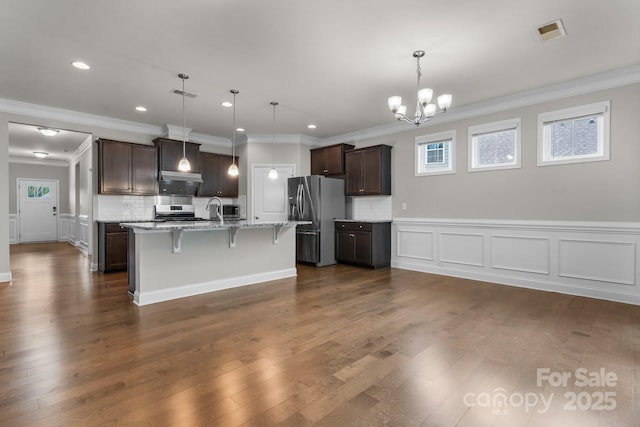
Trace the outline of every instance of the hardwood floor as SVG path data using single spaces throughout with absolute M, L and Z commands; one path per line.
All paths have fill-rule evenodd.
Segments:
M 99 274 L 89 272 L 89 260 L 67 243 L 14 245 L 10 247 L 13 282 L 0 284 L 0 422 L 4 426 L 117 426 L 274 426 L 595 426 L 638 426 L 640 417 L 640 307 L 394 269 L 368 270 L 342 265 L 318 268 L 299 265 L 298 277 L 141 307 L 135 306 L 127 294 L 126 273 Z M 575 383 L 578 368 L 597 373 L 601 368 L 617 376 L 616 384 L 584 386 Z M 568 372 L 571 376 L 566 385 L 545 381 L 538 385 L 537 368 L 547 368 L 552 378 Z M 595 410 L 594 404 L 607 408 L 615 404 L 615 410 Z M 507 398 L 506 405 L 498 405 L 501 394 Z M 577 397 L 571 410 L 571 392 Z M 523 400 L 533 405 L 525 409 Z

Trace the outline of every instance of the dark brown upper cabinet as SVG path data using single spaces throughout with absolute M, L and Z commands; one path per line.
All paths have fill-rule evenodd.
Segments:
M 238 197 L 238 177 L 230 176 L 227 172 L 233 160 L 232 156 L 202 152 L 200 154 L 200 171 L 202 176 L 203 182 L 199 184 L 198 196 L 205 197 L 210 197 L 214 196 L 223 197 L 234 198 Z M 239 159 L 236 155 L 236 165 Z
M 183 156 L 183 142 L 181 141 L 165 138 L 157 138 L 152 140 L 159 150 L 159 160 L 160 170 L 171 171 L 178 171 L 178 164 Z M 191 170 L 188 172 L 196 173 L 200 172 L 199 160 L 200 154 L 199 144 L 189 142 L 185 142 L 185 154 L 191 165 Z
M 99 194 L 108 194 L 158 195 L 158 160 L 156 147 L 104 139 L 98 139 L 99 155 Z
M 339 144 L 331 146 L 313 149 L 311 151 L 311 175 L 337 176 L 341 176 L 345 174 L 344 161 L 345 155 L 345 151 L 354 148 L 354 145 L 344 144 Z
M 378 145 L 364 148 L 346 151 L 345 156 L 345 195 L 350 196 L 379 195 L 391 195 L 391 146 L 385 145 Z

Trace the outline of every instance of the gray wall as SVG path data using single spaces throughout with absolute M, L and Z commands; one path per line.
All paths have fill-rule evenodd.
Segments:
M 69 174 L 68 167 L 51 166 L 31 164 L 9 163 L 9 213 L 13 214 L 17 213 L 17 178 L 42 179 L 58 180 L 58 198 L 59 202 L 58 211 L 61 213 L 69 213 Z
M 640 221 L 640 121 L 637 116 L 640 111 L 640 83 L 617 88 L 448 123 L 437 124 L 390 136 L 358 141 L 358 147 L 385 143 L 394 146 L 392 153 L 393 217 L 491 219 L 617 221 Z M 537 114 L 599 101 L 611 99 L 611 157 L 608 161 L 537 167 Z M 522 167 L 517 169 L 475 172 L 467 172 L 468 150 L 467 127 L 516 117 L 522 117 Z M 449 130 L 456 130 L 456 173 L 449 175 L 415 177 L 414 168 L 415 137 Z M 403 202 L 407 203 L 407 210 L 400 208 Z

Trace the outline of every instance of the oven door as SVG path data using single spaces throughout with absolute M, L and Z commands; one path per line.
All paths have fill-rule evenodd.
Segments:
M 296 230 L 296 260 L 299 262 L 317 264 L 320 260 L 320 232 L 315 230 Z

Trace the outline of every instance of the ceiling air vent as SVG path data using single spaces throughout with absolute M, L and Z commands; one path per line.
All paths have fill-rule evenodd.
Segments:
M 539 37 L 542 41 L 546 41 L 555 39 L 566 36 L 566 32 L 562 22 L 560 19 L 559 19 L 543 25 L 537 28 L 537 32 Z
M 193 98 L 195 98 L 199 95 L 198 94 L 185 91 L 183 92 L 181 89 L 173 89 L 172 88 L 171 93 L 182 96 L 184 92 L 184 96 L 186 97 Z

